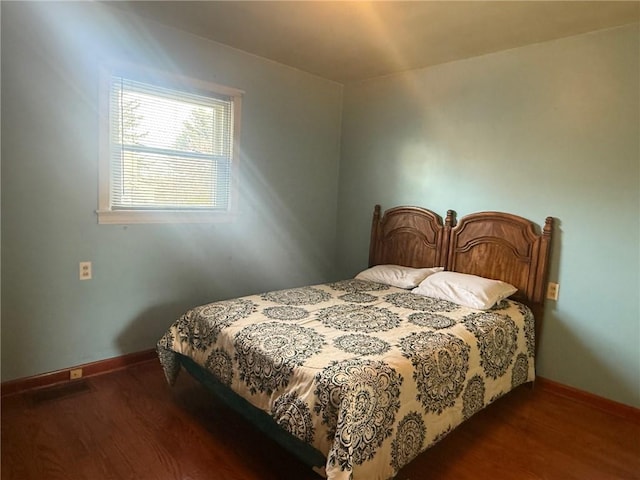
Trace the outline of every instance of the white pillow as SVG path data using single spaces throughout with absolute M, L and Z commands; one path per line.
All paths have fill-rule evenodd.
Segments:
M 431 274 L 444 271 L 444 267 L 422 268 L 415 268 L 396 265 L 377 265 L 361 272 L 354 278 L 381 283 L 406 289 L 410 289 L 415 287 Z
M 450 301 L 463 306 L 481 310 L 488 310 L 501 300 L 515 293 L 518 289 L 510 284 L 502 281 L 489 279 L 478 276 L 447 271 L 434 274 L 428 277 L 416 288 L 412 290 L 413 293 Z

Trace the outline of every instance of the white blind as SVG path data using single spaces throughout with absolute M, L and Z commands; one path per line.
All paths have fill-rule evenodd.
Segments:
M 110 96 L 111 190 L 111 210 L 226 210 L 229 206 L 231 190 L 231 167 L 233 143 L 233 97 L 187 92 L 140 82 L 112 75 Z

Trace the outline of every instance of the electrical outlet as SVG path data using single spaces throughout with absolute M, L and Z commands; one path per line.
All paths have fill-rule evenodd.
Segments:
M 548 285 L 546 298 L 548 299 L 555 300 L 557 301 L 559 296 L 559 284 L 557 283 L 549 282 Z
M 88 280 L 92 279 L 92 266 L 91 262 L 88 261 L 84 261 L 79 263 L 79 279 L 82 280 Z
M 71 369 L 70 372 L 70 378 L 71 380 L 81 378 L 83 374 L 83 372 L 82 368 L 78 368 L 76 369 Z

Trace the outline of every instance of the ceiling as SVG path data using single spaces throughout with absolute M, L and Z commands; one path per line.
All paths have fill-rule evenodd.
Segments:
M 123 1 L 110 4 L 147 18 L 316 75 L 342 83 L 360 80 L 443 63 L 601 29 L 609 28 L 640 21 L 640 2 L 633 1 L 317 1 Z

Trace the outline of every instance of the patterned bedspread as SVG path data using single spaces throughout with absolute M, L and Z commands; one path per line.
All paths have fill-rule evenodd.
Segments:
M 391 478 L 419 453 L 446 436 L 451 430 L 477 411 L 520 384 L 534 379 L 534 318 L 527 307 L 512 301 L 502 301 L 490 311 L 482 312 L 381 284 L 352 279 L 328 284 L 272 292 L 204 305 L 190 310 L 174 323 L 158 343 L 158 351 L 168 381 L 173 384 L 180 368 L 175 352 L 191 358 L 211 372 L 224 384 L 273 417 L 280 426 L 298 438 L 312 445 L 327 457 L 326 474 L 329 479 L 377 480 Z

